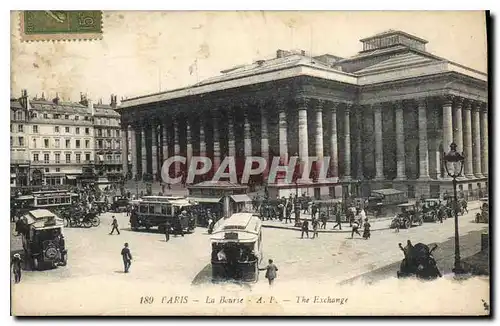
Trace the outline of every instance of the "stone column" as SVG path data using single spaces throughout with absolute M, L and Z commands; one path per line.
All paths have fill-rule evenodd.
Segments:
M 163 128 L 162 133 L 162 159 L 161 166 L 163 166 L 164 161 L 169 158 L 168 147 L 168 130 L 166 124 L 164 124 L 162 128 Z
M 121 140 L 122 146 L 121 150 L 122 154 L 121 159 L 122 157 L 122 170 L 125 176 L 125 180 L 127 178 L 128 170 L 128 128 L 125 126 L 121 131 Z
M 382 104 L 377 104 L 373 106 L 374 112 L 374 125 L 375 147 L 375 167 L 376 171 L 375 180 L 384 180 L 383 159 L 383 146 L 382 139 L 383 135 L 382 124 Z
M 455 143 L 457 146 L 457 151 L 460 152 L 460 153 L 464 151 L 463 140 L 462 119 L 462 110 L 463 98 L 457 97 L 456 97 L 454 102 L 454 122 L 453 126 L 454 134 L 453 138 Z
M 338 179 L 338 149 L 337 126 L 337 111 L 338 103 L 331 103 L 331 118 L 330 141 L 330 158 L 331 176 Z
M 199 155 L 202 157 L 206 157 L 207 154 L 206 149 L 205 130 L 204 121 L 203 116 L 200 116 L 200 138 Z
M 488 178 L 488 114 L 487 105 L 483 102 L 480 114 L 481 118 L 480 128 L 481 130 L 481 151 L 482 175 Z
M 323 134 L 323 109 L 324 103 L 325 102 L 321 101 L 316 105 L 315 110 L 315 127 L 316 125 L 315 134 L 315 155 L 319 158 L 317 159 L 321 159 L 324 157 Z
M 307 110 L 307 103 L 308 105 L 307 99 L 303 97 L 298 97 L 296 101 L 298 113 L 298 126 L 299 156 L 299 160 L 304 163 L 304 166 L 308 164 L 308 158 L 309 154 L 308 147 L 308 133 Z
M 147 171 L 147 160 L 146 141 L 146 134 L 144 126 L 141 131 L 141 179 Z
M 464 162 L 464 176 L 467 178 L 474 178 L 473 169 L 473 163 L 472 156 L 473 158 L 472 143 L 472 135 L 471 112 L 471 101 L 467 101 L 463 107 L 464 113 L 464 129 L 463 140 L 465 161 Z
M 235 143 L 234 124 L 232 110 L 231 108 L 227 110 L 228 130 L 228 156 L 233 157 L 237 156 L 236 155 Z
M 176 120 L 175 119 L 173 124 L 174 130 L 174 156 L 179 156 L 180 154 L 180 144 L 179 139 L 180 137 L 179 132 L 178 121 Z M 177 176 L 180 172 L 180 162 L 176 161 L 174 163 L 174 176 Z
M 481 172 L 481 153 L 480 130 L 480 107 L 481 103 L 475 102 L 472 107 L 472 129 L 473 165 L 473 171 L 474 175 L 478 178 L 482 178 L 483 176 Z
M 157 155 L 158 149 L 157 144 L 158 138 L 157 127 L 158 126 L 154 125 L 151 127 L 152 143 L 152 169 L 153 181 L 155 181 L 159 178 L 157 178 L 158 174 L 158 159 Z
M 263 101 L 259 101 L 259 105 L 261 117 L 261 155 L 263 159 L 267 162 L 266 168 L 264 172 L 264 177 L 267 177 L 267 172 L 271 163 L 270 161 L 269 163 L 269 138 L 268 133 L 267 118 L 265 110 L 265 102 Z
M 252 141 L 250 128 L 250 123 L 249 123 L 247 111 L 248 107 L 245 105 L 243 106 L 244 112 L 244 153 L 245 157 L 253 156 L 252 155 Z
M 345 168 L 344 171 L 344 180 L 349 181 L 347 180 L 351 180 L 351 143 L 350 136 L 351 138 L 350 131 L 350 120 L 351 106 L 353 106 L 349 104 L 345 106 L 344 117 L 344 138 L 345 146 L 344 163 Z
M 137 149 L 136 134 L 136 130 L 131 127 L 131 131 L 130 135 L 131 139 L 131 155 L 132 173 L 132 177 L 134 181 L 137 176 L 138 172 L 138 160 Z
M 276 104 L 279 112 L 279 147 L 280 157 L 281 161 L 287 163 L 288 161 L 288 152 L 287 129 L 287 121 L 285 107 L 283 99 L 278 99 Z
M 419 180 L 429 180 L 429 164 L 427 128 L 427 104 L 426 99 L 418 99 L 418 124 L 419 146 Z
M 396 154 L 397 164 L 396 162 L 397 173 L 396 180 L 406 180 L 406 172 L 405 161 L 406 157 L 405 152 L 405 142 L 404 125 L 403 104 L 402 100 L 395 103 L 395 124 Z
M 188 170 L 193 154 L 192 138 L 191 131 L 191 127 L 189 119 L 186 122 L 186 165 L 187 169 L 185 170 Z
M 453 141 L 453 131 L 452 108 L 454 96 L 449 95 L 444 97 L 442 106 L 443 112 L 443 124 L 442 128 L 443 136 L 443 150 L 446 154 L 449 151 L 450 145 Z M 444 179 L 449 179 L 448 175 L 445 171 L 444 175 Z
M 214 112 L 212 117 L 213 123 L 213 166 L 213 171 L 217 171 L 219 167 L 221 162 L 220 145 L 220 137 L 218 127 L 218 120 L 217 112 Z
M 357 106 L 356 115 L 356 121 L 358 127 L 356 131 L 356 153 L 357 159 L 356 176 L 358 180 L 364 180 L 363 157 L 363 150 L 362 146 L 363 138 L 362 140 L 363 134 L 363 111 L 361 106 Z

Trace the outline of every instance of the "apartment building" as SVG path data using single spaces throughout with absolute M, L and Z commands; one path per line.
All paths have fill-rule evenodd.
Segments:
M 10 182 L 11 186 L 27 186 L 29 183 L 29 173 L 30 161 L 29 152 L 27 144 L 28 119 L 27 110 L 21 105 L 20 101 L 11 98 L 10 105 L 10 155 L 11 159 L 10 170 Z
M 57 97 L 49 101 L 42 97 L 29 101 L 30 118 L 27 130 L 28 136 L 28 144 L 30 159 L 30 168 L 31 184 L 40 185 L 76 184 L 78 180 L 92 175 L 95 156 L 94 147 L 94 129 L 92 119 L 92 105 L 84 96 L 79 103 L 69 102 L 63 102 Z

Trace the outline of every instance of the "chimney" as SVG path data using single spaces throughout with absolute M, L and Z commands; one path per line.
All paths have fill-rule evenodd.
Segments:
M 111 100 L 110 105 L 113 109 L 116 108 L 117 104 L 117 96 L 113 94 L 111 94 Z
M 95 109 L 93 104 L 91 100 L 87 98 L 86 97 L 87 106 L 92 116 L 96 115 L 95 114 Z
M 89 100 L 88 102 L 87 96 L 82 93 L 80 93 L 80 96 L 81 98 L 79 103 L 85 106 L 88 106 L 89 104 Z
M 57 105 L 59 104 L 59 100 L 60 100 L 58 96 L 58 93 L 56 93 L 56 97 L 52 100 L 53 103 Z
M 282 58 L 286 55 L 284 55 L 284 51 L 280 49 L 278 49 L 276 53 L 276 58 Z

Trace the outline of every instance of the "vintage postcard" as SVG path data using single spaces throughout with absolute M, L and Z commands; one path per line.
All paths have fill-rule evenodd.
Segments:
M 381 315 L 490 316 L 489 135 L 487 11 L 436 12 L 248 11 L 205 12 L 145 11 L 11 11 L 10 187 L 11 245 L 11 313 L 15 316 L 97 315 L 102 316 L 366 316 Z

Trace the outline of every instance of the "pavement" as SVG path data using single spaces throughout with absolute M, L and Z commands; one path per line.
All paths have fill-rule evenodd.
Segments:
M 46 314 L 77 315 L 81 313 L 98 315 L 103 314 L 147 314 L 151 313 L 168 314 L 173 312 L 172 306 L 158 305 L 153 308 L 138 304 L 141 296 L 153 295 L 157 297 L 189 295 L 197 299 L 203 289 L 216 287 L 210 283 L 211 269 L 210 265 L 211 243 L 206 228 L 197 227 L 194 233 L 181 237 L 172 237 L 166 243 L 164 236 L 155 232 L 135 232 L 130 229 L 127 215 L 106 213 L 100 216 L 102 224 L 94 228 L 65 228 L 64 232 L 69 253 L 67 266 L 45 271 L 24 271 L 21 283 L 12 286 L 12 307 L 14 314 Z M 316 239 L 299 238 L 301 233 L 279 228 L 266 228 L 262 229 L 263 247 L 263 264 L 272 258 L 279 269 L 276 286 L 304 291 L 308 288 L 319 287 L 327 288 L 376 270 L 380 278 L 395 278 L 392 270 L 380 271 L 384 267 L 399 263 L 403 257 L 397 243 L 405 243 L 409 238 L 414 243 L 444 243 L 453 238 L 454 219 L 446 219 L 443 224 L 425 223 L 421 226 L 398 232 L 391 230 L 382 230 L 373 233 L 371 239 L 365 240 L 358 236 L 351 239 L 350 234 L 334 233 L 320 233 Z M 474 211 L 459 218 L 459 231 L 461 236 L 487 229 L 489 225 L 474 223 Z M 129 243 L 133 259 L 130 273 L 124 274 L 120 252 L 125 241 Z M 480 241 L 472 238 L 462 243 L 464 257 L 477 251 Z M 112 214 L 116 216 L 121 230 L 121 235 L 109 235 Z M 214 309 L 206 305 L 197 306 L 187 305 L 185 309 L 196 309 L 197 313 L 214 314 Z M 269 288 L 262 272 L 257 283 L 251 287 L 261 292 Z M 22 250 L 20 237 L 11 236 L 11 253 Z M 235 290 L 228 285 L 223 291 L 228 295 L 236 291 L 244 291 L 240 288 Z M 190 313 L 179 306 L 175 310 L 176 314 Z M 221 286 L 215 288 L 219 292 Z
M 368 216 L 371 226 L 370 231 L 377 231 L 386 230 L 390 229 L 390 225 L 392 220 L 395 216 L 391 216 L 377 217 L 378 218 Z M 268 228 L 282 229 L 287 230 L 299 231 L 302 229 L 300 227 L 296 227 L 291 223 L 280 222 L 279 220 L 264 220 L 263 223 L 263 227 Z M 351 233 L 351 229 L 349 226 L 348 222 L 343 222 L 342 225 L 343 229 L 333 229 L 333 226 L 337 223 L 331 220 L 327 222 L 326 229 L 319 229 L 318 232 L 321 233 Z M 479 201 L 472 201 L 468 203 L 468 209 L 470 213 L 475 213 L 479 210 L 482 203 Z M 301 219 L 311 221 L 312 218 L 310 214 L 301 214 Z M 292 222 L 293 220 L 293 213 L 292 215 Z M 461 217 L 459 215 L 459 220 Z

